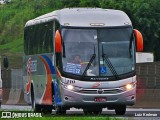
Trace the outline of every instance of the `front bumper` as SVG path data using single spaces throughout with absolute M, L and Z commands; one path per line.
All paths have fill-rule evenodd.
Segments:
M 98 106 L 104 108 L 109 106 L 122 105 L 130 105 L 130 106 L 135 104 L 136 94 L 136 88 L 134 88 L 128 91 L 125 91 L 117 93 L 112 94 L 112 93 L 107 94 L 107 93 L 100 94 L 96 93 L 98 94 L 93 94 L 83 93 L 71 91 L 67 89 L 62 87 L 62 97 L 61 95 L 62 101 L 62 106 L 69 107 L 74 107 L 81 108 L 89 106 Z M 106 100 L 104 101 L 95 101 L 95 98 L 106 98 Z

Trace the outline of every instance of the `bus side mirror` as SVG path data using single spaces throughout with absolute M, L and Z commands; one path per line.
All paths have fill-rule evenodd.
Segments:
M 143 37 L 141 33 L 136 29 L 133 30 L 135 36 L 136 42 L 136 49 L 137 47 L 136 51 L 138 52 L 142 52 L 143 50 Z
M 4 69 L 5 67 L 7 69 L 9 65 L 8 58 L 5 56 L 3 60 Z
M 62 51 L 62 40 L 61 35 L 59 30 L 57 30 L 55 34 L 55 52 L 57 53 L 61 53 Z

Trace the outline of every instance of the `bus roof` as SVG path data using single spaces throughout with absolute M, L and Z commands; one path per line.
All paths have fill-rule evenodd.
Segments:
M 44 15 L 38 17 L 34 19 L 30 20 L 26 23 L 25 27 L 37 24 L 43 23 L 54 20 L 54 19 L 58 20 L 61 25 L 64 26 L 84 27 L 93 27 L 97 26 L 102 27 L 107 27 L 122 26 L 126 26 L 130 25 L 131 26 L 132 24 L 127 14 L 122 11 L 118 10 L 107 9 L 97 8 L 64 8 L 66 9 L 57 10 Z

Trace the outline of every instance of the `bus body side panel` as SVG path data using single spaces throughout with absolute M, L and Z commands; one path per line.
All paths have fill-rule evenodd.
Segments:
M 36 55 L 26 56 L 24 59 L 24 73 L 23 77 L 24 83 L 24 97 L 27 103 L 31 103 L 31 97 L 30 99 L 31 89 L 31 84 L 33 85 L 35 100 L 36 104 L 45 105 L 52 105 L 52 81 L 55 80 L 56 80 L 56 72 L 52 63 L 52 58 L 53 54 L 45 54 L 41 55 Z

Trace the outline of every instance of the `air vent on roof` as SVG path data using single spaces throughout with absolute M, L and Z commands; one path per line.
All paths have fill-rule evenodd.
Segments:
M 129 25 L 129 23 L 127 22 L 124 23 L 125 25 Z
M 104 26 L 106 24 L 102 23 L 90 23 L 91 26 Z
M 64 26 L 69 26 L 69 23 L 64 23 Z

